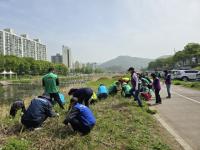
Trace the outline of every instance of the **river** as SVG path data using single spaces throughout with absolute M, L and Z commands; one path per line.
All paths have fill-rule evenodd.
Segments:
M 4 86 L 2 87 L 4 92 L 1 92 L 0 95 L 0 105 L 3 104 L 10 104 L 17 99 L 22 99 L 26 97 L 34 97 L 42 94 L 43 92 L 44 91 L 42 86 L 41 83 L 37 83 L 37 82 L 33 84 L 19 84 Z M 80 85 L 88 81 L 86 80 L 73 80 L 75 81 L 61 82 L 60 85 L 60 89 L 66 88 L 74 85 L 75 84 L 80 84 Z M 65 93 L 64 93 L 65 95 L 67 94 Z

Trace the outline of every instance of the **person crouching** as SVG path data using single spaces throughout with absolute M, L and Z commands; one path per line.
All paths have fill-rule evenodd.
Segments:
M 74 97 L 71 100 L 71 106 L 72 106 L 67 115 L 63 123 L 66 125 L 71 125 L 74 131 L 78 131 L 79 132 L 83 135 L 89 134 L 91 130 L 94 126 L 96 122 L 96 120 L 91 110 L 86 106 L 78 102 L 78 98 Z
M 42 96 L 38 96 L 38 97 L 33 99 L 30 104 L 28 108 L 23 115 L 21 119 L 21 122 L 26 128 L 31 129 L 37 128 L 41 127 L 42 123 L 49 117 L 55 117 L 59 115 L 53 111 L 52 108 L 51 100 L 50 96 L 43 94 Z

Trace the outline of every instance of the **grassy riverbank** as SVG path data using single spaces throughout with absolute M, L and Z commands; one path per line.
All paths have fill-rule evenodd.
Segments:
M 195 89 L 200 90 L 200 82 L 196 81 L 191 82 L 187 81 L 174 80 L 173 83 L 175 85 L 180 85 L 184 87 Z
M 76 150 L 99 149 L 118 149 L 141 150 L 145 149 L 164 150 L 174 149 L 175 150 L 181 149 L 181 147 L 175 142 L 174 138 L 169 135 L 152 116 L 151 114 L 147 113 L 147 106 L 142 109 L 138 107 L 136 103 L 129 99 L 122 98 L 119 94 L 114 97 L 109 97 L 108 99 L 99 102 L 91 107 L 97 119 L 97 124 L 89 135 L 85 136 L 80 136 L 79 134 L 71 132 L 69 129 L 62 124 L 65 115 L 65 111 L 60 110 L 57 105 L 55 108 L 60 114 L 60 118 L 50 118 L 44 123 L 44 127 L 40 130 L 31 132 L 26 130 L 22 130 L 22 127 L 19 121 L 20 119 L 20 114 L 13 120 L 11 120 L 7 117 L 6 117 L 0 121 L 0 149 L 9 150 L 13 149 L 17 150 L 36 149 L 72 149 Z M 113 79 L 102 78 L 96 82 L 90 82 L 86 84 L 96 90 L 98 83 L 103 83 L 107 85 L 113 82 L 115 80 Z

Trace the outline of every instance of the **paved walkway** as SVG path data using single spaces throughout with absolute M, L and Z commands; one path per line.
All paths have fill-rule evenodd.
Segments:
M 178 135 L 182 137 L 194 150 L 200 150 L 200 91 L 190 89 L 178 86 L 173 86 L 172 89 L 172 97 L 171 99 L 167 99 L 165 98 L 167 94 L 165 89 L 163 86 L 161 94 L 162 100 L 162 104 L 160 105 L 156 105 L 155 107 L 158 111 L 159 115 L 171 128 L 175 130 Z

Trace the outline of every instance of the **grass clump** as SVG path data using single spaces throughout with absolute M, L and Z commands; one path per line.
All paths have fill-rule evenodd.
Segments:
M 9 139 L 8 140 L 6 144 L 2 149 L 3 150 L 25 150 L 29 149 L 30 142 L 24 139 L 11 138 Z
M 0 86 L 0 93 L 3 93 L 5 91 L 1 85 Z
M 200 82 L 196 81 L 191 81 L 193 82 L 187 81 L 174 80 L 173 83 L 175 85 L 180 85 L 186 87 L 200 90 Z

